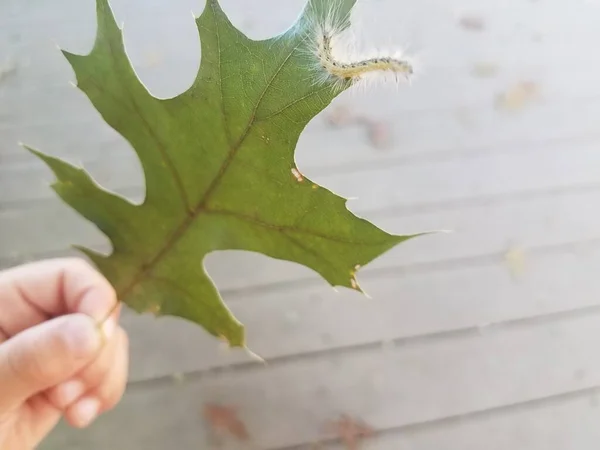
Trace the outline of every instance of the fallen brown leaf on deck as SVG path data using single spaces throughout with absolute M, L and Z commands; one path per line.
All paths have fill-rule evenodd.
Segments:
M 245 441 L 249 439 L 249 434 L 243 421 L 239 419 L 237 412 L 234 407 L 212 404 L 207 404 L 204 408 L 204 416 L 213 429 L 225 431 L 229 433 L 241 441 Z
M 381 149 L 390 147 L 392 140 L 392 134 L 390 126 L 384 122 L 372 119 L 364 115 L 354 114 L 347 106 L 338 106 L 325 116 L 325 119 L 330 126 L 340 127 L 352 125 L 362 125 L 365 127 L 369 141 L 375 148 Z
M 337 421 L 330 423 L 329 430 L 335 434 L 344 444 L 348 450 L 358 450 L 359 446 L 363 439 L 371 436 L 374 434 L 374 430 L 368 425 L 356 419 L 351 418 L 346 415 L 342 415 L 340 419 Z
M 376 121 L 370 121 L 367 125 L 369 140 L 373 146 L 380 149 L 389 148 L 392 142 L 392 135 L 391 130 L 388 124 L 384 122 Z
M 471 15 L 473 16 L 464 16 L 460 18 L 459 23 L 461 27 L 467 30 L 472 31 L 482 31 L 485 27 L 485 22 L 482 17 Z
M 511 87 L 505 92 L 499 95 L 496 100 L 496 109 L 512 110 L 512 111 L 521 109 L 534 100 L 539 96 L 539 87 L 535 82 L 529 81 L 524 81 L 516 84 Z
M 347 106 L 337 106 L 330 111 L 325 117 L 328 124 L 332 126 L 342 126 L 350 124 L 356 122 L 356 117 Z

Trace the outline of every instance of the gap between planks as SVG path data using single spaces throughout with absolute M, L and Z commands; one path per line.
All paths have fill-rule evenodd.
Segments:
M 484 418 L 491 419 L 502 415 L 560 405 L 567 402 L 600 394 L 600 385 L 593 386 L 518 402 L 468 412 L 419 422 L 410 423 L 394 427 L 374 429 L 370 440 L 378 436 L 389 435 L 397 435 L 414 432 L 432 431 L 442 427 L 470 423 Z M 325 449 L 320 446 L 338 444 L 342 441 L 337 438 L 327 438 L 318 441 L 319 447 L 314 447 L 315 443 L 309 443 L 273 448 L 269 450 L 304 450 Z
M 401 265 L 395 265 L 374 269 L 364 268 L 361 277 L 369 279 L 385 278 L 391 274 L 395 277 L 441 271 L 459 270 L 470 267 L 479 267 L 484 264 L 496 264 L 505 260 L 506 252 L 492 252 L 479 255 L 444 259 L 420 263 Z M 316 286 L 322 284 L 323 280 L 316 276 L 314 277 L 304 277 L 291 280 L 261 284 L 239 288 L 231 288 L 221 290 L 222 295 L 230 297 L 228 301 L 238 296 L 243 297 L 309 286 Z M 559 254 L 570 253 L 580 250 L 587 250 L 600 246 L 600 236 L 597 238 L 580 240 L 546 245 L 523 247 L 529 258 L 540 257 L 551 257 Z M 26 258 L 0 258 L 0 270 L 6 268 L 29 261 L 43 259 L 63 257 L 68 253 L 64 250 L 31 254 Z
M 304 360 L 326 359 L 332 356 L 357 355 L 371 352 L 378 349 L 387 348 L 395 349 L 428 346 L 450 341 L 461 340 L 480 336 L 484 333 L 488 335 L 538 325 L 542 325 L 578 319 L 584 317 L 596 315 L 600 316 L 600 303 L 587 306 L 489 323 L 484 325 L 463 327 L 454 329 L 408 336 L 382 341 L 380 340 L 344 346 L 332 347 L 325 349 L 271 357 L 266 363 L 259 361 L 247 361 L 216 367 L 187 372 L 181 374 L 187 382 L 194 382 L 216 374 L 226 373 L 231 374 L 282 366 Z M 171 385 L 173 381 L 173 375 L 166 375 L 153 378 L 128 382 L 128 389 L 150 389 L 160 386 Z

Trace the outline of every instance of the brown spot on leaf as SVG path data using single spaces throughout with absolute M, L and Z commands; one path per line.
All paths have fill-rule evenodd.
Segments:
M 482 31 L 485 27 L 485 22 L 483 18 L 479 16 L 473 15 L 467 15 L 460 18 L 459 24 L 463 29 L 471 31 Z
M 149 305 L 146 310 L 146 312 L 152 314 L 157 315 L 159 314 L 161 310 L 161 306 L 158 304 L 154 303 L 154 304 Z
M 328 428 L 333 433 L 341 440 L 348 450 L 358 450 L 359 446 L 363 439 L 373 435 L 374 431 L 370 426 L 360 420 L 351 418 L 346 415 L 342 415 L 340 419 L 331 423 Z
M 215 431 L 225 431 L 241 441 L 247 441 L 249 438 L 249 434 L 244 423 L 238 417 L 237 412 L 234 407 L 214 404 L 207 404 L 204 408 L 204 417 Z

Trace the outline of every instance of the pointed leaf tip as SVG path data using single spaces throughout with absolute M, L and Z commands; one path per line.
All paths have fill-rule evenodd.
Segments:
M 44 161 L 48 160 L 46 159 L 48 158 L 52 158 L 48 155 L 42 152 L 22 142 L 18 142 L 18 146 L 19 145 L 33 155 Z

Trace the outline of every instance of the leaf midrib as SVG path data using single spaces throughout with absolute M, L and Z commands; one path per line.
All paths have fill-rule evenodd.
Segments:
M 206 208 L 207 203 L 225 175 L 231 163 L 247 137 L 256 120 L 256 114 L 266 94 L 281 71 L 288 61 L 304 40 L 301 40 L 298 44 L 293 47 L 274 73 L 263 89 L 250 116 L 247 124 L 244 130 L 234 145 L 230 147 L 227 156 L 221 165 L 217 174 L 195 207 L 191 211 L 186 209 L 186 216 L 182 223 L 177 227 L 166 242 L 149 262 L 141 264 L 141 269 L 124 288 L 117 290 L 117 298 L 122 299 L 126 298 L 134 287 L 140 283 L 151 273 L 154 268 L 182 237 L 189 228 Z M 216 24 L 219 60 L 219 68 L 221 63 L 221 50 L 219 34 L 219 23 Z M 219 89 L 221 96 L 221 111 L 226 118 L 222 89 Z M 171 174 L 176 178 L 179 178 L 177 171 Z M 157 139 L 155 135 L 151 133 L 152 139 Z M 222 83 L 222 76 L 218 82 Z

